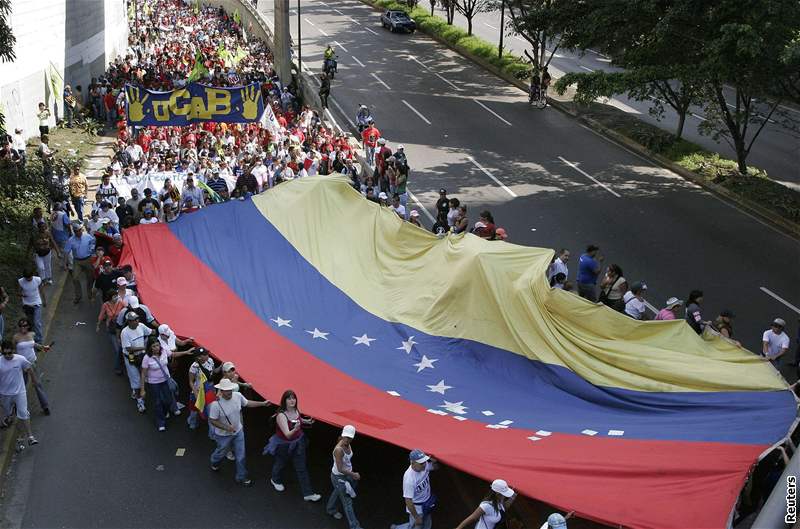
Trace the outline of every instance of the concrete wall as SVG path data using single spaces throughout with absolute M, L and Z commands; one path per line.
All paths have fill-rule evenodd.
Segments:
M 28 137 L 38 134 L 37 102 L 46 102 L 54 115 L 63 116 L 61 94 L 52 94 L 47 80 L 52 67 L 66 82 L 74 87 L 80 84 L 86 97 L 90 78 L 101 76 L 109 63 L 127 47 L 128 30 L 126 0 L 12 0 L 10 24 L 16 40 L 15 50 L 16 58 L 12 63 L 0 63 L 0 104 L 6 117 L 6 127 L 9 131 L 21 126 Z M 54 117 L 50 125 L 56 125 Z

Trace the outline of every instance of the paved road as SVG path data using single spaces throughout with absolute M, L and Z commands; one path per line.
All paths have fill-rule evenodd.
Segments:
M 524 92 L 510 86 L 422 34 L 393 34 L 381 28 L 377 12 L 356 0 L 302 3 L 304 64 L 314 73 L 320 72 L 324 45 L 333 41 L 339 52 L 339 71 L 333 84 L 331 108 L 339 124 L 346 127 L 361 102 L 370 106 L 383 135 L 393 144 L 404 143 L 412 166 L 411 191 L 430 214 L 440 186 L 469 204 L 473 223 L 481 209 L 489 208 L 500 225 L 508 229 L 513 242 L 534 246 L 571 249 L 575 259 L 588 242 L 599 243 L 610 261 L 621 264 L 629 281 L 645 280 L 650 287 L 649 300 L 658 307 L 671 295 L 685 298 L 693 287 L 706 290 L 705 317 L 712 319 L 726 306 L 736 311 L 735 336 L 752 350 L 760 350 L 760 336 L 776 315 L 794 323 L 800 313 L 800 289 L 797 284 L 798 243 L 675 175 L 610 142 L 553 109 L 541 111 L 528 108 Z M 292 12 L 291 28 L 296 42 L 296 14 Z
M 245 411 L 248 469 L 256 484 L 247 490 L 233 483 L 233 464 L 224 460 L 220 474 L 210 472 L 208 458 L 214 445 L 203 431 L 189 432 L 182 417 L 171 419 L 166 432 L 157 433 L 151 415 L 139 416 L 130 397 L 126 378 L 114 376 L 107 338 L 93 331 L 97 309 L 84 303 L 76 309 L 68 286 L 48 338 L 57 344 L 43 360 L 45 386 L 51 401 L 52 416 L 44 417 L 36 404 L 32 404 L 33 428 L 41 443 L 15 457 L 0 497 L 0 527 L 5 529 L 78 528 L 202 528 L 343 529 L 348 526 L 325 515 L 324 505 L 303 502 L 291 469 L 285 474 L 287 491 L 279 494 L 267 483 L 272 458 L 260 455 L 266 440 L 269 411 L 260 408 Z M 354 467 L 363 474 L 355 509 L 363 528 L 384 528 L 403 519 L 401 476 L 407 465 L 406 451 L 359 435 L 354 442 Z M 440 501 L 436 524 L 455 526 L 478 502 L 487 484 L 445 467 L 433 475 L 432 482 Z M 314 487 L 327 498 L 329 490 L 330 453 L 339 430 L 318 423 L 310 433 L 309 466 Z M 532 517 L 527 526 L 538 526 L 550 510 L 544 505 L 525 501 L 519 512 Z M 600 527 L 581 521 L 577 528 Z M 186 374 L 188 363 L 173 372 Z M 183 457 L 175 455 L 178 449 L 185 449 Z
M 800 132 L 789 131 L 778 123 L 783 120 L 776 118 L 768 122 L 758 139 L 748 160 L 752 165 L 766 170 L 772 178 L 800 190 Z M 614 66 L 609 58 L 594 51 L 584 53 L 558 49 L 552 60 L 550 70 L 555 78 L 570 72 L 611 71 L 622 71 Z M 674 132 L 678 123 L 677 114 L 666 104 L 667 112 L 662 120 L 657 120 L 649 114 L 650 104 L 631 99 L 621 94 L 611 99 L 610 104 L 645 121 L 658 126 L 670 132 Z M 717 142 L 708 136 L 700 135 L 698 127 L 705 118 L 704 109 L 695 107 L 687 118 L 684 133 L 685 138 L 709 150 L 734 158 L 736 152 L 723 140 Z M 500 11 L 477 14 L 473 21 L 473 33 L 492 43 L 498 43 L 500 26 Z M 519 37 L 505 35 L 503 48 L 519 55 L 524 55 L 523 50 L 531 51 L 527 41 Z M 800 125 L 800 110 L 782 105 L 779 110 L 786 118 L 794 120 Z M 453 23 L 466 29 L 466 19 L 457 13 Z M 725 94 L 730 102 L 735 102 L 735 93 L 730 88 Z M 438 14 L 444 18 L 444 11 L 437 10 Z

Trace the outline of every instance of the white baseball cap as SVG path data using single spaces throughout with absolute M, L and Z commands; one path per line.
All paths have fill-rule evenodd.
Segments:
M 222 364 L 222 372 L 226 372 L 234 368 L 235 368 L 235 364 L 233 362 L 227 361 Z
M 126 278 L 124 277 L 119 277 L 118 279 L 117 277 L 116 284 L 119 286 L 127 286 L 128 284 L 128 282 Z
M 513 489 L 509 487 L 506 481 L 501 479 L 497 479 L 492 482 L 491 486 L 491 490 L 502 495 L 507 498 L 511 497 L 516 493 Z
M 346 437 L 352 439 L 354 438 L 356 431 L 355 427 L 351 425 L 345 425 L 342 430 L 341 437 Z
M 131 296 L 128 300 L 128 307 L 134 309 L 138 308 L 140 305 L 138 297 L 134 296 Z

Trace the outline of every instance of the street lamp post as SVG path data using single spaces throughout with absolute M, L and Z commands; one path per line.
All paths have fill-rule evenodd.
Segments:
M 302 68 L 302 49 L 301 16 L 301 11 L 300 0 L 297 0 L 297 11 L 298 19 L 297 23 L 298 43 L 298 77 L 300 76 Z
M 505 0 L 502 0 L 501 5 L 501 13 L 500 30 L 498 52 L 498 58 L 502 59 L 503 50 L 504 28 L 505 3 Z

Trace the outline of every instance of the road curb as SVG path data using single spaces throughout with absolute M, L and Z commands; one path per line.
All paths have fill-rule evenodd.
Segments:
M 757 217 L 785 235 L 800 240 L 800 224 L 790 221 L 754 202 L 735 193 L 720 185 L 709 181 L 703 177 L 653 152 L 636 141 L 605 126 L 593 119 L 582 115 L 565 106 L 562 102 L 549 96 L 546 98 L 550 106 L 571 117 L 620 146 L 634 152 L 654 164 L 669 170 L 750 214 Z M 527 84 L 503 71 L 482 58 L 473 54 L 461 47 L 447 41 L 441 37 L 422 28 L 417 28 L 428 36 L 493 74 L 527 93 L 528 89 Z M 376 5 L 370 0 L 361 0 L 361 2 L 371 7 L 376 11 L 383 11 L 382 7 Z
M 17 438 L 17 426 L 18 422 L 16 421 L 5 431 L 3 440 L 0 446 L 0 491 L 4 490 L 6 473 L 13 457 L 16 452 L 14 445 Z M 45 338 L 49 336 L 50 330 L 68 278 L 68 271 L 60 271 L 58 279 L 54 284 L 55 288 L 47 300 L 48 304 L 44 311 L 43 318 L 44 325 L 43 334 Z M 44 351 L 38 355 L 39 359 L 47 355 Z M 32 402 L 31 398 L 36 397 L 29 397 L 29 402 Z

